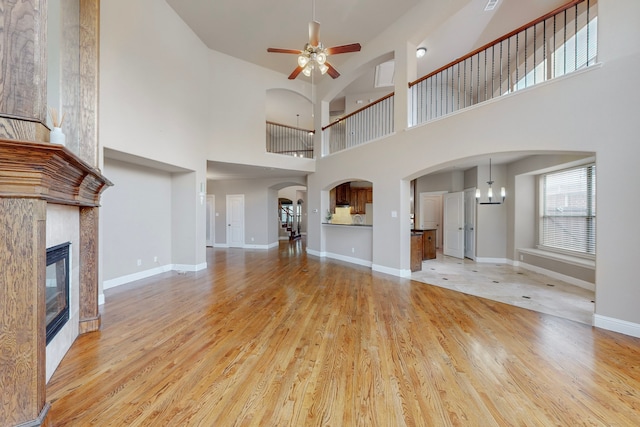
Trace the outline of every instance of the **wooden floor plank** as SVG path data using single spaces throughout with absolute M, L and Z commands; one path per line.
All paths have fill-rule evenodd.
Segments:
M 78 338 L 47 386 L 47 398 L 52 404 L 45 426 L 107 425 L 254 426 L 456 426 L 637 425 L 640 415 L 640 340 L 567 320 L 417 282 L 376 273 L 367 268 L 306 256 L 302 241 L 283 242 L 274 250 L 207 249 L 208 270 L 196 273 L 166 273 L 106 291 L 102 330 Z

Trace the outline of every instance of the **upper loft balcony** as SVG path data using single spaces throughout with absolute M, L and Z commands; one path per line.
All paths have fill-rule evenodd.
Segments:
M 396 128 L 417 127 L 450 115 L 572 73 L 590 66 L 596 63 L 598 47 L 597 20 L 597 0 L 574 0 L 439 68 L 410 83 L 407 89 L 408 103 L 407 116 L 399 119 L 395 114 L 395 91 L 352 112 L 341 116 L 322 128 L 321 137 L 322 156 L 326 156 L 394 134 Z M 293 137 L 290 131 L 275 131 L 274 123 L 267 123 L 267 151 L 297 156 L 313 157 L 312 131 L 304 130 L 298 135 Z

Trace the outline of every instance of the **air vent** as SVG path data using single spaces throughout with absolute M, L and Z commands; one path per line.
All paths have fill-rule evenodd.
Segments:
M 490 11 L 494 9 L 496 6 L 499 0 L 489 0 L 484 10 L 486 11 Z

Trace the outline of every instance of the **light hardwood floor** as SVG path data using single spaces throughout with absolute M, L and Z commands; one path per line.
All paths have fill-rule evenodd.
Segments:
M 584 324 L 405 279 L 372 272 L 367 268 L 306 256 L 300 241 L 281 243 L 279 248 L 267 251 L 231 249 L 208 249 L 208 270 L 181 275 L 173 272 L 107 290 L 101 331 L 79 337 L 47 386 L 47 398 L 52 404 L 46 426 L 241 426 L 512 426 L 637 425 L 640 421 L 640 339 L 593 328 Z

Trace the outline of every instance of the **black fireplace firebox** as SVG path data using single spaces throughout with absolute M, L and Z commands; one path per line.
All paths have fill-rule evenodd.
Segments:
M 69 269 L 70 259 L 69 255 L 70 241 L 47 249 L 47 260 L 45 289 L 46 307 L 46 343 L 48 344 L 53 338 L 62 328 L 69 319 Z

